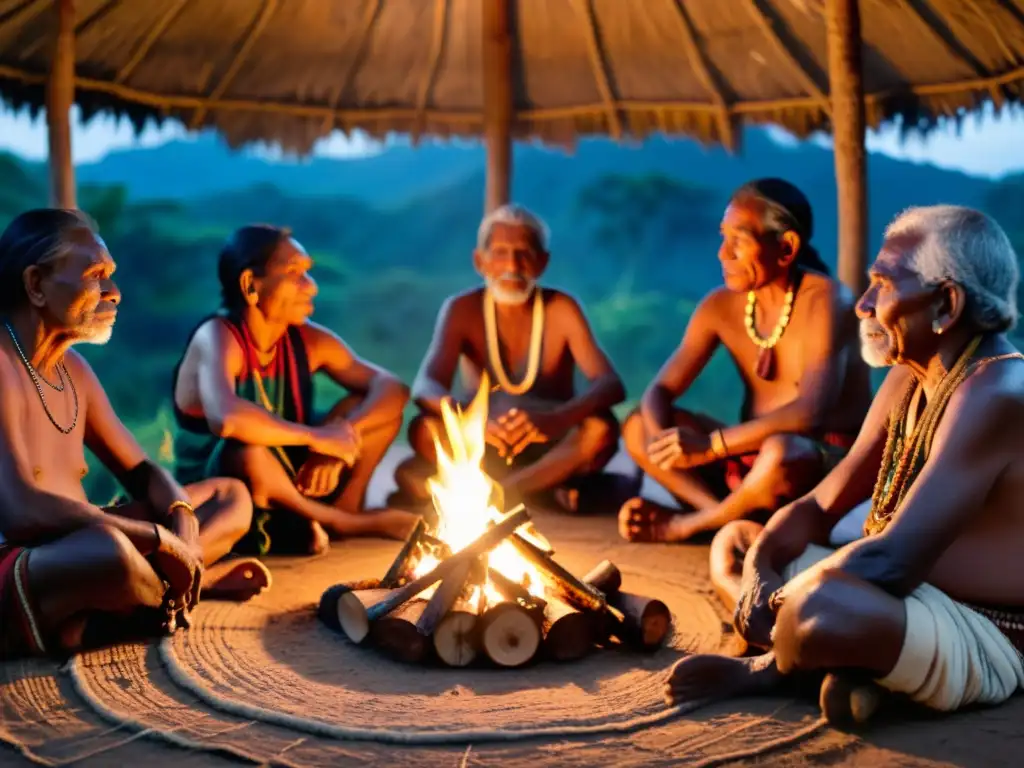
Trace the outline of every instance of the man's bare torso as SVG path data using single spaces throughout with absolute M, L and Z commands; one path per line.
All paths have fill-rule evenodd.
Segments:
M 542 401 L 563 402 L 570 400 L 574 395 L 575 362 L 571 353 L 567 329 L 574 325 L 559 320 L 574 310 L 567 296 L 554 289 L 541 289 L 544 303 L 545 317 L 539 369 L 535 385 L 528 394 L 530 398 Z M 488 360 L 484 315 L 484 289 L 480 288 L 465 293 L 455 298 L 452 305 L 453 325 L 459 331 L 459 338 L 445 341 L 460 345 L 460 372 L 463 386 L 471 396 L 479 385 L 481 371 L 486 370 L 493 386 L 497 381 Z M 503 322 L 499 312 L 497 319 L 498 344 L 504 369 L 511 382 L 518 383 L 525 376 L 532 329 L 532 299 L 521 308 L 523 320 L 515 324 Z
M 753 419 L 784 407 L 798 398 L 808 363 L 804 352 L 809 336 L 820 332 L 820 319 L 807 308 L 824 292 L 831 294 L 835 281 L 815 273 L 806 273 L 795 296 L 790 323 L 775 347 L 775 374 L 772 381 L 764 381 L 755 372 L 760 351 L 747 334 L 744 323 L 747 295 L 722 289 L 713 297 L 711 319 L 716 325 L 716 331 L 722 343 L 728 350 L 743 381 L 746 393 L 741 416 L 743 420 Z M 844 293 L 834 303 L 840 316 L 836 322 L 840 329 L 841 349 L 845 356 L 844 372 L 840 380 L 838 396 L 830 400 L 830 407 L 825 417 L 824 430 L 856 434 L 870 405 L 869 372 L 860 355 L 859 339 L 852 298 Z M 769 337 L 781 312 L 775 307 L 764 315 L 756 314 L 756 327 L 761 338 Z
M 82 481 L 87 471 L 84 442 L 87 403 L 85 388 L 82 384 L 84 363 L 76 353 L 71 352 L 66 355 L 67 369 L 75 383 L 78 400 L 78 419 L 75 428 L 68 434 L 63 434 L 54 427 L 43 408 L 37 389 L 8 338 L 0 342 L 0 354 L 3 358 L 2 364 L 9 366 L 17 375 L 20 388 L 14 392 L 2 392 L 1 397 L 15 397 L 21 399 L 19 432 L 25 437 L 24 443 L 30 463 L 33 481 L 40 490 L 81 501 L 87 501 Z M 40 380 L 47 406 L 57 423 L 66 428 L 74 419 L 74 403 L 71 384 L 65 381 L 65 391 L 59 393 Z M 50 380 L 56 385 L 58 378 L 54 377 Z
M 1014 457 L 992 486 L 979 514 L 966 526 L 933 566 L 927 581 L 957 600 L 985 605 L 1024 606 L 1024 568 L 1018 566 L 1024 540 L 1024 451 Z M 1020 407 L 1014 408 L 1015 418 L 1005 420 L 1006 434 L 1019 434 L 1024 427 L 1024 359 L 995 361 L 974 375 L 986 375 L 985 386 L 971 389 L 965 396 L 992 399 L 998 394 L 1011 396 Z M 949 418 L 949 411 L 942 417 Z

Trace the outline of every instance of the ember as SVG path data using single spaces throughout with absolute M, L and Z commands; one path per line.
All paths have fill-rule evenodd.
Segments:
M 503 505 L 501 489 L 480 467 L 484 456 L 489 383 L 485 374 L 477 394 L 464 414 L 443 403 L 443 417 L 450 454 L 436 435 L 438 473 L 429 484 L 438 520 L 433 530 L 421 519 L 382 580 L 332 586 L 321 598 L 320 618 L 356 643 L 369 642 L 402 661 L 421 662 L 433 653 L 448 666 L 467 666 L 482 653 L 496 665 L 517 668 L 540 653 L 559 661 L 581 658 L 595 646 L 616 641 L 647 650 L 660 646 L 669 629 L 670 614 L 663 602 L 621 592 L 621 573 L 607 560 L 581 581 L 554 560 L 550 544 L 533 528 L 528 512 L 522 505 L 503 515 L 497 507 Z

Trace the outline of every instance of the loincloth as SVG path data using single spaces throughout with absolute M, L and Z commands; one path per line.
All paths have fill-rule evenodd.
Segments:
M 821 458 L 821 478 L 826 475 L 846 456 L 856 439 L 856 434 L 851 434 L 839 432 L 826 432 L 821 437 L 801 436 L 813 443 Z M 750 471 L 759 453 L 755 452 L 731 457 L 719 463 L 724 474 L 724 482 L 727 488 L 731 492 L 736 490 Z
M 882 687 L 905 694 L 919 703 L 939 711 L 952 711 L 971 704 L 999 704 L 1024 687 L 1024 609 L 999 610 L 974 606 L 956 601 L 937 588 L 925 583 L 921 585 L 903 600 L 906 614 L 906 631 L 898 660 L 889 674 L 877 681 Z M 810 545 L 800 557 L 785 569 L 783 576 L 788 582 L 833 553 L 829 548 Z
M 0 660 L 35 655 L 45 655 L 46 649 L 37 617 L 38 613 L 29 589 L 27 568 L 29 552 L 26 548 L 0 543 Z

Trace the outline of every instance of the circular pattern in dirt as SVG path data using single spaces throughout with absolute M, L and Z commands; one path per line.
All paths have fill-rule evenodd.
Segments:
M 253 606 L 207 603 L 200 620 L 189 632 L 176 635 L 170 646 L 174 659 L 215 697 L 257 705 L 264 709 L 330 724 L 368 728 L 403 727 L 418 731 L 490 729 L 522 730 L 626 721 L 664 711 L 663 687 L 667 668 L 685 652 L 713 649 L 720 639 L 721 623 L 715 610 L 705 598 L 679 586 L 631 573 L 627 578 L 630 591 L 660 597 L 673 613 L 673 630 L 664 648 L 650 655 L 616 649 L 597 649 L 585 659 L 565 665 L 547 661 L 514 670 L 407 666 L 389 659 L 366 647 L 356 647 L 317 622 L 311 605 L 282 614 Z

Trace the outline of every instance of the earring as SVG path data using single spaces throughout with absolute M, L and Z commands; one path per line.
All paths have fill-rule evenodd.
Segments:
M 937 335 L 941 335 L 944 329 L 939 321 L 935 320 L 932 325 L 933 334 L 934 333 Z

